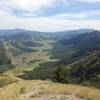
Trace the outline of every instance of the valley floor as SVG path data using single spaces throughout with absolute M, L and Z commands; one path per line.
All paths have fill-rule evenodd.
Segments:
M 40 63 L 41 64 L 51 61 L 51 62 L 56 61 L 58 61 L 58 59 L 51 59 L 51 55 L 53 54 L 50 54 L 51 51 L 53 47 L 54 46 L 50 44 L 52 44 L 56 41 L 47 40 L 49 41 L 44 40 L 42 40 L 38 42 L 41 42 L 42 46 L 33 47 L 38 51 L 35 51 L 34 53 L 34 51 L 30 53 L 24 53 L 17 56 L 13 56 L 12 51 L 9 50 L 13 47 L 12 46 L 11 44 L 6 44 L 5 42 L 4 46 L 5 44 L 5 47 L 7 54 L 11 60 L 13 65 L 15 66 L 15 68 L 11 70 L 9 70 L 5 73 L 13 73 L 14 75 L 18 75 L 22 73 L 24 72 L 22 71 L 29 71 L 34 69 L 32 68 L 40 67 Z M 24 57 L 24 61 L 23 63 L 23 59 Z

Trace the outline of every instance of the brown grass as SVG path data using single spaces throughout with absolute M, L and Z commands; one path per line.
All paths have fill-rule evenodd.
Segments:
M 32 98 L 30 97 L 35 98 L 33 97 L 38 96 L 42 94 L 56 94 L 54 93 L 59 94 L 69 94 L 78 95 L 80 97 L 85 98 L 82 100 L 99 100 L 100 98 L 100 90 L 98 89 L 86 87 L 74 85 L 68 84 L 64 84 L 54 83 L 50 81 L 44 81 L 38 80 L 28 81 L 20 80 L 19 82 L 11 84 L 5 87 L 0 90 L 0 100 L 24 100 L 26 99 L 21 97 L 23 96 L 27 96 L 25 97 Z M 21 92 L 20 94 L 20 92 L 23 87 L 25 91 L 23 93 Z M 29 98 L 28 100 L 30 100 Z

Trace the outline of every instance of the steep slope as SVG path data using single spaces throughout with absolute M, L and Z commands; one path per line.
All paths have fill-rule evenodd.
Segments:
M 57 68 L 57 61 L 47 61 L 49 62 L 41 63 L 40 62 L 39 67 L 37 67 L 30 71 L 24 71 L 23 74 L 18 76 L 19 77 L 23 79 L 29 80 L 38 79 L 44 80 L 49 79 L 55 80 L 54 75 L 55 77 L 55 72 Z
M 1 74 L 8 70 L 9 69 L 13 68 L 12 64 L 11 66 L 11 61 L 10 60 L 7 56 L 4 46 L 2 41 L 0 39 L 0 74 Z
M 10 60 L 7 58 L 5 50 L 3 44 L 4 43 L 0 41 L 0 65 L 6 64 L 10 64 Z
M 10 58 L 13 64 L 17 64 L 17 62 L 16 57 L 21 56 L 22 60 L 19 62 L 23 61 L 21 62 L 25 62 L 26 55 L 25 57 L 22 55 L 27 54 L 28 55 L 29 53 L 29 55 L 33 53 L 38 51 L 37 48 L 37 47 L 41 47 L 42 45 L 42 43 L 41 42 L 34 39 L 30 34 L 22 33 L 18 33 L 16 34 L 11 35 L 7 36 L 3 36 L 2 38 L 4 43 L 4 46 L 8 55 Z
M 61 65 L 58 69 L 56 73 L 56 77 L 58 81 L 66 83 L 82 84 L 84 85 L 95 86 L 99 88 L 100 88 L 100 52 L 95 52 L 97 53 L 94 53 L 82 59 L 71 64 L 66 66 L 67 65 Z
M 53 37 L 54 36 L 60 40 L 63 39 L 69 39 L 75 36 L 80 34 L 89 33 L 95 30 L 93 29 L 80 29 L 78 30 L 71 30 L 67 31 L 57 32 L 51 33 Z
M 93 32 L 81 34 L 74 37 L 70 39 L 67 39 L 61 40 L 58 42 L 65 45 L 69 45 L 67 46 L 71 45 L 76 51 L 74 54 L 73 53 L 70 59 L 78 59 L 87 55 L 91 53 L 92 52 L 100 50 L 100 31 L 93 31 Z

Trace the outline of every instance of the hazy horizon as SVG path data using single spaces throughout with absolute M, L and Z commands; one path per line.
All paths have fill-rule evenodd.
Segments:
M 38 32 L 42 32 L 46 33 L 44 32 L 51 33 L 56 33 L 63 32 L 76 31 L 89 30 L 95 30 L 93 31 L 97 30 L 95 31 L 100 31 L 100 30 L 91 28 L 82 28 L 74 29 L 70 29 L 66 30 L 68 29 L 64 30 L 54 31 L 42 31 L 29 29 L 19 28 L 11 28 L 7 29 L 0 29 L 0 31 L 13 31 L 17 30 L 28 31 Z
M 41 2 L 38 0 L 19 0 L 21 1 L 15 0 L 0 0 L 0 23 L 3 23 L 1 24 L 0 25 L 0 29 L 14 29 L 19 28 L 29 30 L 47 32 L 54 32 L 70 30 L 85 29 L 83 28 L 94 29 L 100 30 L 100 0 L 62 0 L 41 0 Z

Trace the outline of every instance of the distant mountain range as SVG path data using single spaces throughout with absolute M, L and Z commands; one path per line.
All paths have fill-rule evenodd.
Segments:
M 45 32 L 33 31 L 21 29 L 10 29 L 6 30 L 7 29 L 3 30 L 0 30 L 0 36 L 6 36 L 11 35 L 22 34 L 22 33 L 26 34 L 30 34 L 36 37 L 40 37 L 53 38 L 60 38 L 58 39 L 65 38 L 69 38 L 73 36 L 78 34 L 91 32 L 95 30 L 93 29 L 85 29 L 73 30 L 69 31 L 55 32 Z
M 75 57 L 79 57 L 77 58 L 82 57 L 94 51 L 100 50 L 100 31 L 92 31 L 92 32 L 81 34 L 75 36 L 70 39 L 63 39 L 57 42 L 64 44 L 65 45 L 71 45 L 78 51 L 74 54 L 73 54 L 71 58 Z

